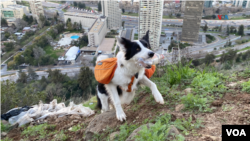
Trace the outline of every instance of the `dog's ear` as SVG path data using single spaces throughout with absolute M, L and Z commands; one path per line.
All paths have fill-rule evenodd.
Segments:
M 149 29 L 144 36 L 143 35 L 142 39 L 148 42 L 149 44 Z
M 118 37 L 117 39 L 119 44 L 120 44 L 121 49 L 126 52 L 126 50 L 130 47 L 131 41 L 125 38 L 121 37 L 122 38 Z
M 142 40 L 147 42 L 148 46 L 147 46 L 150 50 L 151 48 L 149 40 L 149 30 L 148 30 L 145 35 L 144 35 L 140 41 Z

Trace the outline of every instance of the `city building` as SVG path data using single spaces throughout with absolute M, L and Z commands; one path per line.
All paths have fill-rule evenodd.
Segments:
M 250 8 L 250 0 L 233 0 L 233 5 L 236 7 L 249 8 Z
M 84 28 L 87 33 L 92 26 L 97 20 L 100 16 L 100 15 L 92 13 L 83 13 L 69 12 L 65 12 L 64 15 L 64 22 L 66 23 L 68 19 L 70 19 L 72 24 L 75 22 L 79 23 L 79 24 L 81 23 L 83 30 Z
M 104 0 L 106 1 L 101 1 L 102 7 L 102 15 L 106 17 L 107 17 L 107 25 L 108 29 L 119 29 L 121 26 L 122 21 L 121 18 L 121 8 L 120 10 L 118 1 L 110 0 Z
M 29 2 L 31 11 L 33 18 L 34 18 L 38 21 L 36 22 L 39 22 L 39 16 L 42 15 L 44 16 L 44 10 L 42 4 L 43 1 L 46 1 L 44 0 L 30 0 Z
M 202 15 L 203 11 L 204 1 L 198 1 L 200 2 L 194 1 L 186 1 L 185 8 L 184 16 L 183 21 L 182 33 L 181 37 L 181 41 L 188 42 L 192 42 L 190 43 L 197 42 L 199 37 L 199 32 Z
M 149 35 L 150 45 L 152 49 L 155 49 L 159 47 L 159 43 L 161 34 L 162 18 L 163 10 L 163 1 L 161 0 L 148 1 L 140 0 L 139 5 L 140 10 L 139 11 L 139 21 L 138 34 L 139 39 L 143 37 L 149 29 Z
M 16 5 L 16 1 L 14 0 L 1 0 L 0 5 L 1 3 L 1 8 L 7 8 L 8 5 Z
M 130 28 L 126 28 L 126 29 L 120 31 L 120 37 L 123 37 L 130 40 L 134 40 L 134 29 Z
M 88 37 L 89 45 L 93 47 L 98 47 L 101 43 L 103 40 L 105 36 L 107 31 L 106 19 L 107 18 L 102 16 L 100 19 L 96 20 L 96 21 L 88 33 Z
M 8 19 L 11 18 L 19 18 L 21 19 L 25 13 L 25 15 L 28 15 L 29 13 L 29 8 L 27 6 L 17 5 L 9 5 L 4 8 L 1 8 L 1 14 L 2 18 Z
M 206 0 L 204 3 L 204 7 L 208 8 L 212 7 L 212 5 L 213 1 L 211 0 Z

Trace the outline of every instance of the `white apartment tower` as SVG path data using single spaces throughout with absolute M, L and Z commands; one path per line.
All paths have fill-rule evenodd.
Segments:
M 107 28 L 110 29 L 119 29 L 121 26 L 121 21 L 122 23 L 121 16 L 121 8 L 120 10 L 118 1 L 112 0 L 104 0 L 106 1 L 101 1 L 102 7 L 102 12 L 103 16 L 107 17 Z
M 30 8 L 32 13 L 33 19 L 34 17 L 37 21 L 38 22 L 39 22 L 39 18 L 40 14 L 44 16 L 44 10 L 42 4 L 43 1 L 46 1 L 44 0 L 30 0 L 29 2 L 30 4 Z
M 236 7 L 249 8 L 250 8 L 250 0 L 233 0 L 233 5 Z
M 159 44 L 161 32 L 162 24 L 163 5 L 163 0 L 151 0 L 147 1 L 143 0 L 140 0 L 139 5 L 140 10 L 139 11 L 139 26 L 138 31 L 139 35 L 139 39 L 143 37 L 149 29 L 149 35 L 150 45 L 152 49 L 154 49 L 159 48 Z

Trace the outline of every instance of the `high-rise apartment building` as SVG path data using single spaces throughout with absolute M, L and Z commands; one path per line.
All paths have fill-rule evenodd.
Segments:
M 163 0 L 149 0 L 151 1 L 140 0 L 139 5 L 140 10 L 139 11 L 139 26 L 138 30 L 139 36 L 137 37 L 141 38 L 145 35 L 148 30 L 149 30 L 149 35 L 150 45 L 152 49 L 155 49 L 159 47 L 160 36 L 161 34 L 162 23 L 163 5 Z
M 211 0 L 206 0 L 204 3 L 204 7 L 208 8 L 212 7 L 212 5 L 213 1 Z
M 192 42 L 197 42 L 199 37 L 199 32 L 202 15 L 203 11 L 204 1 L 186 1 L 185 4 L 185 9 L 183 21 L 183 24 L 181 37 L 181 41 Z
M 107 17 L 107 28 L 110 29 L 119 29 L 121 26 L 122 21 L 121 18 L 121 8 L 120 10 L 118 1 L 112 0 L 104 0 L 106 1 L 101 1 L 102 7 L 102 15 L 106 17 Z
M 16 1 L 14 0 L 4 0 L 6 1 L 1 0 L 0 4 L 1 6 L 0 7 L 3 8 L 7 8 L 8 5 L 16 5 Z
M 250 0 L 233 0 L 233 5 L 236 7 L 249 8 L 250 8 Z
M 33 18 L 36 18 L 37 22 L 39 22 L 39 16 L 42 15 L 44 16 L 44 10 L 42 4 L 43 1 L 46 1 L 44 0 L 30 0 L 29 3 L 30 3 L 30 7 L 32 14 Z

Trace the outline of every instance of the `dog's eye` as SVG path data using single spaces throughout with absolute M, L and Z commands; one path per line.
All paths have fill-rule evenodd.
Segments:
M 142 49 L 139 47 L 137 47 L 137 51 L 140 51 Z

